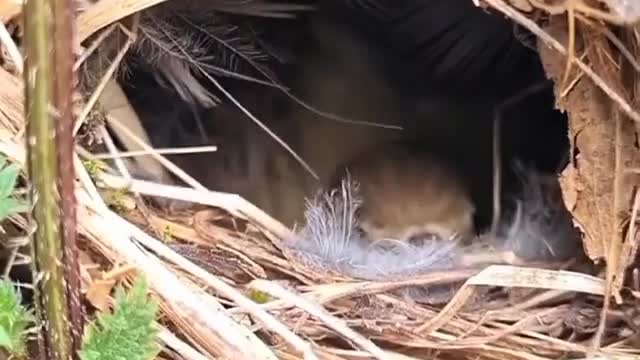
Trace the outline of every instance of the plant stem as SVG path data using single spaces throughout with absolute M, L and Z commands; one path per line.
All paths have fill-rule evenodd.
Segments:
M 75 199 L 74 140 L 73 131 L 75 120 L 73 109 L 73 93 L 76 82 L 73 69 L 75 61 L 74 49 L 75 33 L 75 13 L 73 0 L 51 0 L 53 11 L 53 37 L 54 43 L 55 75 L 52 79 L 54 92 L 54 105 L 58 112 L 55 131 L 56 135 L 58 152 L 58 187 L 60 198 L 61 221 L 63 240 L 64 275 L 67 282 L 67 287 L 69 314 L 71 322 L 73 354 L 77 354 L 81 344 L 83 324 L 82 309 L 80 290 L 81 285 L 78 258 Z
M 47 0 L 27 0 L 24 6 L 26 62 L 25 82 L 27 137 L 28 171 L 31 183 L 31 202 L 33 209 L 30 218 L 32 224 L 37 224 L 32 241 L 37 318 L 44 331 L 45 358 L 56 360 L 70 360 L 73 355 L 63 263 L 63 246 L 60 228 L 60 198 L 56 184 L 58 174 L 56 140 L 54 121 L 59 115 L 59 110 L 52 105 L 54 90 L 52 80 L 55 74 L 55 59 L 53 62 L 52 19 L 53 10 L 51 2 Z

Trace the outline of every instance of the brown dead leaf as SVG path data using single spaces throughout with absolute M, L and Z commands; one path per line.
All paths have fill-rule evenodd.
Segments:
M 561 182 L 567 206 L 587 235 L 584 242 L 586 253 L 592 259 L 605 258 L 607 245 L 614 238 L 613 234 L 620 229 L 617 219 L 620 209 L 614 209 L 614 181 L 616 177 L 615 160 L 615 130 L 614 111 L 611 102 L 589 79 L 582 78 L 566 96 L 559 100 L 558 106 L 568 112 L 570 137 L 574 139 L 579 155 L 575 160 L 575 167 L 568 170 Z M 602 53 L 606 39 L 594 33 L 589 35 L 588 45 L 577 42 L 577 51 L 588 48 L 587 57 L 599 73 L 605 74 L 604 78 L 616 88 L 621 88 L 620 80 L 615 74 L 614 63 Z M 563 74 L 565 58 L 557 52 L 541 45 L 540 52 L 546 72 L 557 82 Z M 563 38 L 566 30 L 562 23 L 552 22 L 546 30 L 556 38 Z M 633 130 L 624 134 L 618 145 L 624 150 L 629 139 L 633 145 Z M 619 190 L 619 196 L 631 196 L 631 191 Z M 620 199 L 619 204 L 628 204 L 631 199 Z M 562 89 L 556 89 L 556 94 L 561 93 Z
M 90 285 L 86 295 L 87 300 L 96 308 L 101 311 L 102 311 L 108 308 L 110 295 L 116 283 L 116 280 L 96 280 Z

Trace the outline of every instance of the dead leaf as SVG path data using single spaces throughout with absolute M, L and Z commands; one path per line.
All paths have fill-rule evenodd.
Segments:
M 86 295 L 87 300 L 98 310 L 103 311 L 107 309 L 109 304 L 109 300 L 111 292 L 116 283 L 116 280 L 96 280 L 90 285 Z

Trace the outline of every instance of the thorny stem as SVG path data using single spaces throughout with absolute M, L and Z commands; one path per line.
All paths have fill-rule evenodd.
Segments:
M 73 359 L 72 340 L 63 264 L 63 246 L 60 228 L 59 195 L 55 180 L 58 176 L 56 137 L 54 119 L 68 114 L 68 107 L 54 108 L 50 103 L 65 94 L 61 91 L 64 87 L 54 86 L 57 61 L 59 56 L 64 56 L 64 52 L 54 51 L 54 43 L 51 38 L 53 21 L 52 14 L 59 15 L 60 8 L 55 6 L 54 0 L 27 0 L 24 6 L 26 62 L 25 81 L 25 93 L 26 103 L 28 171 L 31 183 L 31 200 L 33 208 L 30 218 L 31 226 L 37 226 L 32 239 L 32 249 L 37 312 L 39 324 L 44 332 L 43 336 L 47 351 L 43 354 L 47 359 L 64 360 Z M 67 18 L 59 20 L 63 22 L 71 21 Z
M 60 197 L 60 202 L 63 252 L 64 276 L 67 282 L 68 305 L 71 324 L 71 337 L 73 354 L 77 354 L 80 347 L 82 335 L 82 308 L 80 294 L 80 280 L 76 226 L 75 189 L 75 176 L 73 156 L 74 152 L 74 140 L 73 129 L 75 121 L 72 102 L 74 87 L 76 83 L 74 70 L 75 12 L 73 0 L 51 0 L 53 11 L 52 17 L 53 21 L 54 56 L 56 67 L 53 79 L 54 99 L 54 105 L 58 112 L 58 117 L 55 123 L 56 140 L 58 159 L 58 173 L 57 184 Z

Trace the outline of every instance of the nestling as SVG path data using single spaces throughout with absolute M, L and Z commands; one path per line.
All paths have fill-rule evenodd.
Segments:
M 437 155 L 412 143 L 402 142 L 392 142 L 382 144 L 361 153 L 337 169 L 331 183 L 334 188 L 347 176 L 358 186 L 358 195 L 363 201 L 358 213 L 358 222 L 366 238 L 372 241 L 385 240 L 393 240 L 411 242 L 430 239 L 466 238 L 474 233 L 473 217 L 475 209 L 464 182 L 455 167 L 438 158 Z

